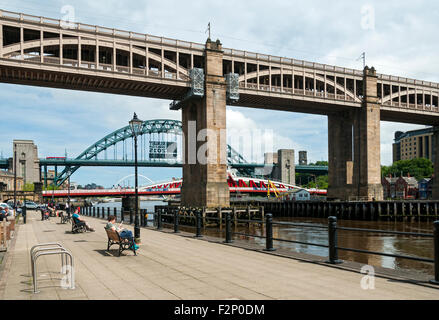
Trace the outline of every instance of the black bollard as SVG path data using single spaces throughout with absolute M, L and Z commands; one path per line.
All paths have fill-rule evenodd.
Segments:
M 93 212 L 92 216 L 95 217 L 96 215 L 96 209 L 97 208 L 93 207 Z
M 330 216 L 328 219 L 328 235 L 329 257 L 329 261 L 327 261 L 327 263 L 334 264 L 338 264 L 342 263 L 342 261 L 338 259 L 337 240 L 337 218 L 334 216 Z
M 157 230 L 161 230 L 162 228 L 162 209 L 158 209 L 156 214 L 157 216 Z
M 117 221 L 117 209 L 115 206 L 113 209 L 113 214 L 116 218 Z
M 200 210 L 197 210 L 196 213 L 196 237 L 200 238 L 202 237 L 201 230 L 202 219 L 201 218 L 201 214 Z
M 273 218 L 272 214 L 267 214 L 266 217 L 266 249 L 263 250 L 266 251 L 274 251 L 277 250 L 273 248 L 273 228 L 272 230 L 273 222 Z
M 130 224 L 133 224 L 133 210 L 131 207 L 129 211 L 130 219 Z
M 178 233 L 180 232 L 179 229 L 179 217 L 178 210 L 175 210 L 174 213 L 174 233 Z
M 22 209 L 23 223 L 26 224 L 27 209 L 25 205 L 22 207 Z
M 434 267 L 435 279 L 430 281 L 430 283 L 437 285 L 439 285 L 439 221 L 435 221 L 434 224 Z
M 96 217 L 99 218 L 100 218 L 100 209 L 98 206 L 97 211 Z
M 107 210 L 107 220 L 110 215 L 110 207 L 108 207 Z
M 230 212 L 227 212 L 226 215 L 226 235 L 224 243 L 233 243 L 232 237 L 231 222 L 231 216 Z

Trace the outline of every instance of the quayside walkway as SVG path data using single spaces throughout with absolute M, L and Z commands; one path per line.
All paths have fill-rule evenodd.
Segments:
M 381 278 L 375 278 L 375 290 L 363 290 L 360 285 L 362 274 L 258 252 L 170 233 L 146 229 L 142 229 L 142 244 L 137 256 L 126 250 L 119 258 L 115 250 L 106 253 L 107 238 L 104 228 L 105 220 L 86 217 L 91 225 L 96 229 L 96 233 L 71 234 L 71 224 L 62 225 L 57 217 L 47 221 L 40 221 L 40 215 L 30 211 L 26 224 L 19 225 L 17 232 L 3 264 L 0 279 L 0 299 L 218 299 L 439 299 L 439 290 L 431 287 Z M 32 293 L 31 271 L 29 251 L 33 245 L 45 242 L 59 242 L 73 253 L 75 261 L 76 290 L 62 289 L 60 285 L 60 258 L 55 256 L 42 257 L 39 263 L 39 288 L 41 292 L 37 294 Z

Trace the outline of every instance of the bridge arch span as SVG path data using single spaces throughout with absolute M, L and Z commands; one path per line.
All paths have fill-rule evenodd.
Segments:
M 106 150 L 115 145 L 128 139 L 132 139 L 134 137 L 129 126 L 125 126 L 107 135 L 84 150 L 75 160 L 88 160 L 97 159 L 98 155 L 105 153 Z M 147 120 L 143 122 L 140 136 L 156 133 L 158 134 L 163 133 L 172 134 L 178 136 L 182 136 L 182 122 L 178 120 L 160 119 L 154 120 Z M 59 174 L 55 178 L 55 182 L 59 187 L 64 182 L 75 172 L 81 167 L 79 166 L 74 166 L 70 167 L 67 167 Z M 236 151 L 229 145 L 227 145 L 227 163 L 247 163 L 243 156 Z M 165 158 L 162 162 L 167 162 Z

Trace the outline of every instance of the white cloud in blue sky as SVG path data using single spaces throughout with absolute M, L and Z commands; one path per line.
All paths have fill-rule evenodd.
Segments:
M 219 38 L 226 47 L 362 69 L 362 62 L 356 59 L 366 50 L 368 65 L 374 65 L 379 72 L 439 82 L 439 63 L 437 59 L 438 45 L 437 39 L 439 4 L 434 1 L 274 1 L 164 1 L 130 1 L 110 0 L 104 1 L 0 0 L 0 9 L 58 18 L 63 16 L 60 11 L 62 6 L 71 5 L 75 8 L 76 20 L 80 22 L 203 43 L 206 38 L 205 30 L 208 22 L 212 24 L 212 38 Z M 0 84 L 0 111 L 2 122 L 0 134 L 0 149 L 6 157 L 12 154 L 12 139 L 32 139 L 37 143 L 41 157 L 64 154 L 65 148 L 70 156 L 76 156 L 87 147 L 107 134 L 126 125 L 134 111 L 143 119 L 167 118 L 180 119 L 181 113 L 169 111 L 169 101 L 94 93 Z M 228 107 L 228 124 L 231 128 L 246 124 L 272 130 L 276 137 L 275 146 L 281 148 L 297 148 L 308 150 L 310 161 L 327 160 L 327 119 L 323 116 L 232 107 Z M 72 178 L 80 183 L 95 182 L 109 186 L 133 170 L 129 168 L 81 168 Z M 405 130 L 420 127 L 413 125 L 383 122 L 381 126 L 382 164 L 391 163 L 391 146 L 395 130 Z M 181 169 L 144 169 L 140 172 L 155 180 L 181 175 Z M 375 29 L 365 30 L 362 26 L 362 8 L 366 5 L 372 7 L 375 13 Z

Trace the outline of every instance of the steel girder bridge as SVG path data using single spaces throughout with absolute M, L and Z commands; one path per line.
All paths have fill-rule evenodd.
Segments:
M 55 166 L 55 172 L 54 183 L 58 186 L 62 185 L 69 177 L 81 167 L 109 167 L 113 166 L 120 167 L 134 166 L 133 154 L 133 134 L 128 125 L 109 134 L 90 146 L 77 157 L 74 159 L 62 158 L 48 158 L 39 160 L 40 168 L 44 170 L 43 177 L 46 187 L 47 185 L 47 166 Z M 150 120 L 144 121 L 139 139 L 140 149 L 138 163 L 139 167 L 182 167 L 181 155 L 182 135 L 182 122 L 177 120 L 158 119 L 160 120 Z M 238 170 L 239 174 L 243 176 L 251 177 L 262 176 L 256 172 L 258 168 L 266 168 L 270 169 L 273 165 L 246 162 L 246 159 L 229 145 L 227 145 L 227 162 L 230 168 Z M 164 143 L 169 152 L 165 155 L 161 154 L 162 158 L 150 158 L 151 154 L 147 152 L 147 146 L 151 147 L 151 143 Z M 296 172 L 320 175 L 327 174 L 328 168 L 324 166 L 296 166 Z M 62 171 L 58 172 L 57 167 L 65 167 Z

